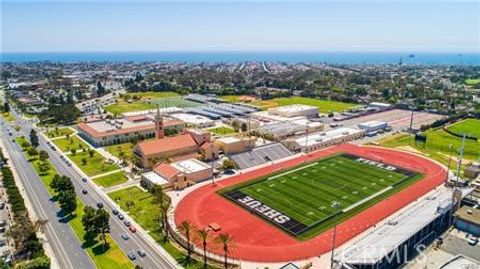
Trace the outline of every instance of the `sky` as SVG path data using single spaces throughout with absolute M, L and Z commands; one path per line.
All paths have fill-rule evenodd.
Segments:
M 82 1 L 48 1 L 0 0 L 1 14 L 1 52 L 143 51 L 352 51 L 379 52 L 400 51 L 425 52 L 480 52 L 480 1 L 414 0 L 403 1 L 357 0 L 281 1 L 269 0 L 259 1 L 249 0 L 241 2 L 228 0 L 204 1 L 198 0 L 170 2 L 166 1 L 116 1 L 112 0 Z

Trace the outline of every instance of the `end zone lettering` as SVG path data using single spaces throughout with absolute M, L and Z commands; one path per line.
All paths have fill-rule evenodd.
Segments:
M 393 166 L 383 164 L 372 160 L 366 159 L 360 157 L 356 159 L 356 161 L 367 164 L 373 165 L 378 167 L 381 168 L 391 171 L 393 171 L 397 170 L 397 168 Z
M 280 224 L 282 224 L 287 222 L 291 219 L 287 216 L 286 216 L 264 204 L 259 201 L 256 200 L 249 196 L 246 196 L 242 198 L 238 198 L 237 201 L 246 205 L 247 206 L 252 210 L 254 210 L 266 217 Z
M 226 192 L 222 194 L 233 202 L 252 213 L 264 219 L 287 232 L 295 236 L 297 236 L 302 233 L 309 229 L 310 227 L 304 224 L 293 218 L 288 216 L 252 197 L 236 189 Z

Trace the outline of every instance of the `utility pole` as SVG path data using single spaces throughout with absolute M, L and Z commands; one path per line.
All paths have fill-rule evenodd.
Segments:
M 466 136 L 466 135 L 464 132 L 462 139 L 461 146 L 458 159 L 456 173 L 456 181 L 454 184 L 454 186 L 452 192 L 452 206 L 450 218 L 450 223 L 453 223 L 453 217 L 455 202 L 455 196 L 457 191 L 457 187 L 459 182 L 459 178 L 460 170 L 462 162 L 463 155 L 465 142 Z
M 409 141 L 409 146 L 411 143 L 411 137 L 413 133 L 413 125 L 414 111 L 414 107 L 411 107 L 411 116 L 410 121 L 409 132 L 410 136 Z

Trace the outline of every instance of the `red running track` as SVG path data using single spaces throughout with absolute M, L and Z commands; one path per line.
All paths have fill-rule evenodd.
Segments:
M 222 230 L 217 233 L 228 233 L 233 236 L 234 244 L 230 257 L 243 260 L 263 262 L 282 262 L 305 259 L 325 253 L 331 250 L 333 229 L 328 230 L 307 241 L 299 241 L 258 217 L 250 213 L 219 195 L 215 192 L 222 188 L 259 177 L 267 175 L 279 170 L 289 168 L 300 164 L 306 161 L 310 161 L 336 153 L 345 152 L 359 155 L 422 173 L 426 176 L 421 180 L 401 191 L 343 222 L 337 225 L 337 246 L 341 245 L 441 184 L 446 175 L 446 171 L 439 165 L 422 157 L 404 152 L 375 147 L 360 147 L 349 144 L 339 146 L 311 153 L 307 156 L 303 156 L 277 163 L 226 179 L 221 181 L 214 187 L 210 184 L 199 188 L 188 195 L 178 204 L 175 213 L 175 221 L 177 225 L 187 219 L 200 228 L 206 228 L 209 224 L 214 222 L 220 225 Z M 208 242 L 208 250 L 217 254 L 223 254 L 222 249 L 212 242 Z M 213 231 L 212 238 L 217 234 Z

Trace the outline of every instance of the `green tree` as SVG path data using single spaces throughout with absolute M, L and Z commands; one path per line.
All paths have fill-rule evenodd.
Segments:
M 190 222 L 188 221 L 184 221 L 180 224 L 179 229 L 180 233 L 184 235 L 186 239 L 187 243 L 187 262 L 189 262 L 191 258 L 191 238 L 192 234 L 195 230 L 195 226 Z
M 94 156 L 95 152 L 93 149 L 89 149 L 88 152 L 90 158 L 92 158 Z
M 203 258 L 204 268 L 208 267 L 207 266 L 207 257 L 206 253 L 207 245 L 209 237 L 209 231 L 211 230 L 203 228 L 205 229 L 201 229 L 197 230 L 197 235 L 201 242 L 202 242 L 203 252 Z
M 225 160 L 224 160 L 222 164 L 222 167 L 224 170 L 235 169 L 236 165 L 234 161 L 229 159 Z
M 34 157 L 38 155 L 39 154 L 38 150 L 34 147 L 31 147 L 27 152 L 30 156 Z
M 48 152 L 44 150 L 40 150 L 39 154 L 39 158 L 42 162 L 46 162 L 47 161 L 49 157 Z
M 65 214 L 68 215 L 72 214 L 76 210 L 77 206 L 76 194 L 74 190 L 70 190 L 66 191 L 63 191 L 58 193 L 58 200 L 60 207 Z
M 87 160 L 84 156 L 81 160 L 82 165 L 86 165 L 88 161 Z
M 224 254 L 224 265 L 225 269 L 229 268 L 228 267 L 228 254 L 230 253 L 231 249 L 233 246 L 233 240 L 232 236 L 226 233 L 220 233 L 215 239 L 216 242 L 222 246 Z
M 111 232 L 110 231 L 109 216 L 108 212 L 103 209 L 96 209 L 87 205 L 84 209 L 84 214 L 82 217 L 82 223 L 87 234 L 85 235 L 91 238 L 95 238 L 100 236 L 103 242 L 104 251 L 108 243 L 106 235 Z
M 3 108 L 4 112 L 6 113 L 10 112 L 10 106 L 8 102 L 5 102 Z
M 70 178 L 66 176 L 63 175 L 61 176 L 57 174 L 52 178 L 50 185 L 50 186 L 54 191 L 58 193 L 67 191 L 71 191 L 74 190 L 74 186 Z
M 36 147 L 35 148 L 39 146 L 39 141 L 37 133 L 34 129 L 31 129 L 29 136 L 30 140 L 30 145 L 31 143 L 32 147 Z

